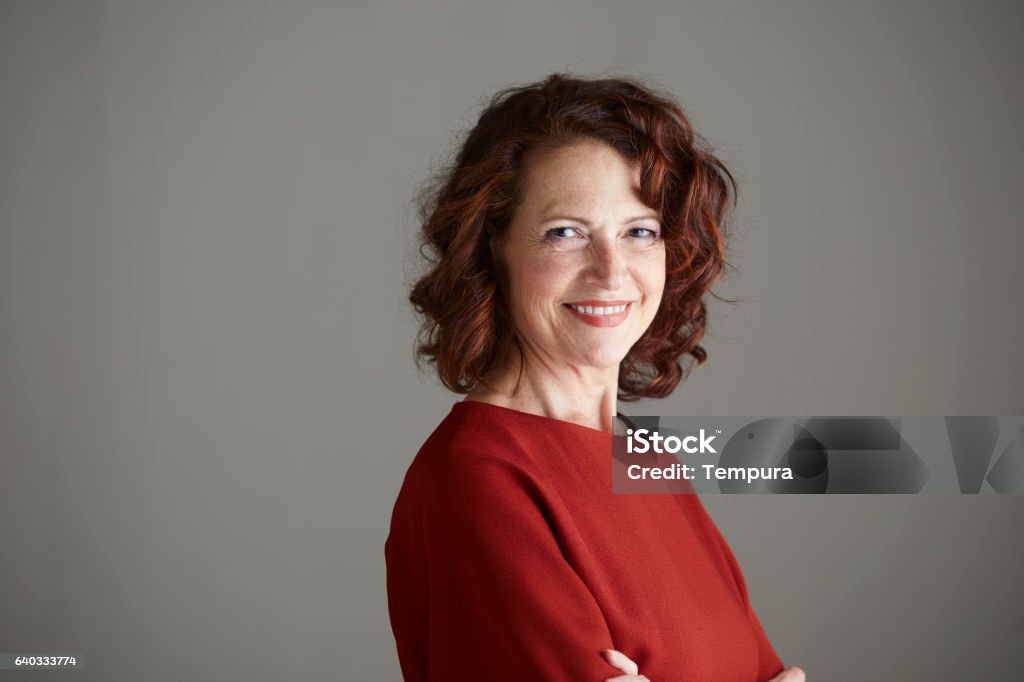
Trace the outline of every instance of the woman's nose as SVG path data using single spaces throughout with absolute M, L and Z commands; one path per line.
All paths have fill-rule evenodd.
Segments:
M 590 262 L 588 268 L 588 275 L 593 284 L 613 292 L 621 288 L 625 275 L 625 258 L 619 246 L 614 243 L 595 242 L 591 245 Z

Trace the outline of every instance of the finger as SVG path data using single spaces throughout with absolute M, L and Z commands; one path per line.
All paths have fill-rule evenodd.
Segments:
M 786 669 L 777 676 L 768 682 L 805 682 L 806 676 L 804 671 L 800 668 L 795 666 Z
M 613 649 L 602 651 L 602 655 L 609 664 L 614 667 L 631 676 L 638 676 L 638 665 L 622 653 Z
M 632 675 L 624 675 L 613 678 L 609 678 L 603 682 L 650 682 L 649 678 L 643 675 L 636 676 Z

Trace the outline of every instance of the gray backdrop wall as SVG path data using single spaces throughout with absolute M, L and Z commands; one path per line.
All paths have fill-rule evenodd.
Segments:
M 1021 414 L 1024 410 L 1023 222 L 1024 12 L 1017 2 L 519 2 L 500 8 L 474 2 L 186 2 L 2 0 L 0 15 L 0 651 L 74 651 L 87 657 L 78 680 L 400 679 L 386 608 L 383 550 L 393 499 L 414 452 L 455 400 L 412 365 L 413 318 L 403 301 L 412 272 L 413 192 L 494 90 L 559 71 L 637 73 L 674 91 L 742 182 L 731 277 L 719 290 L 743 302 L 713 307 L 708 361 L 669 400 L 626 407 L 632 414 Z M 1024 640 L 1024 497 L 734 497 L 705 500 L 744 567 L 755 606 L 784 661 L 805 667 L 811 680 L 1010 679 Z

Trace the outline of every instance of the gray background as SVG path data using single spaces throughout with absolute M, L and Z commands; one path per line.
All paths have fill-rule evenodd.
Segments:
M 742 182 L 731 278 L 718 290 L 743 302 L 713 307 L 709 359 L 669 400 L 625 407 L 632 414 L 1023 414 L 1021 301 L 1024 12 L 1018 2 L 643 2 L 509 3 L 504 9 L 473 2 L 115 2 L 2 0 L 0 18 L 0 651 L 74 651 L 86 656 L 86 672 L 0 674 L 3 679 L 399 679 L 386 609 L 383 551 L 394 496 L 414 452 L 454 401 L 429 377 L 417 378 L 411 361 L 414 321 L 403 300 L 412 274 L 413 191 L 477 113 L 480 98 L 507 84 L 535 80 L 554 70 L 639 74 L 673 91 Z M 715 497 L 705 501 L 743 564 L 755 606 L 784 661 L 805 667 L 811 680 L 1015 679 L 1024 638 L 1024 497 Z

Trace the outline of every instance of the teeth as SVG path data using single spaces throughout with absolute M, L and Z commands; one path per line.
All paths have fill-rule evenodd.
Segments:
M 589 306 L 580 306 L 572 304 L 569 304 L 571 308 L 578 312 L 597 316 L 617 314 L 625 311 L 628 304 L 626 304 L 615 306 L 599 307 Z

